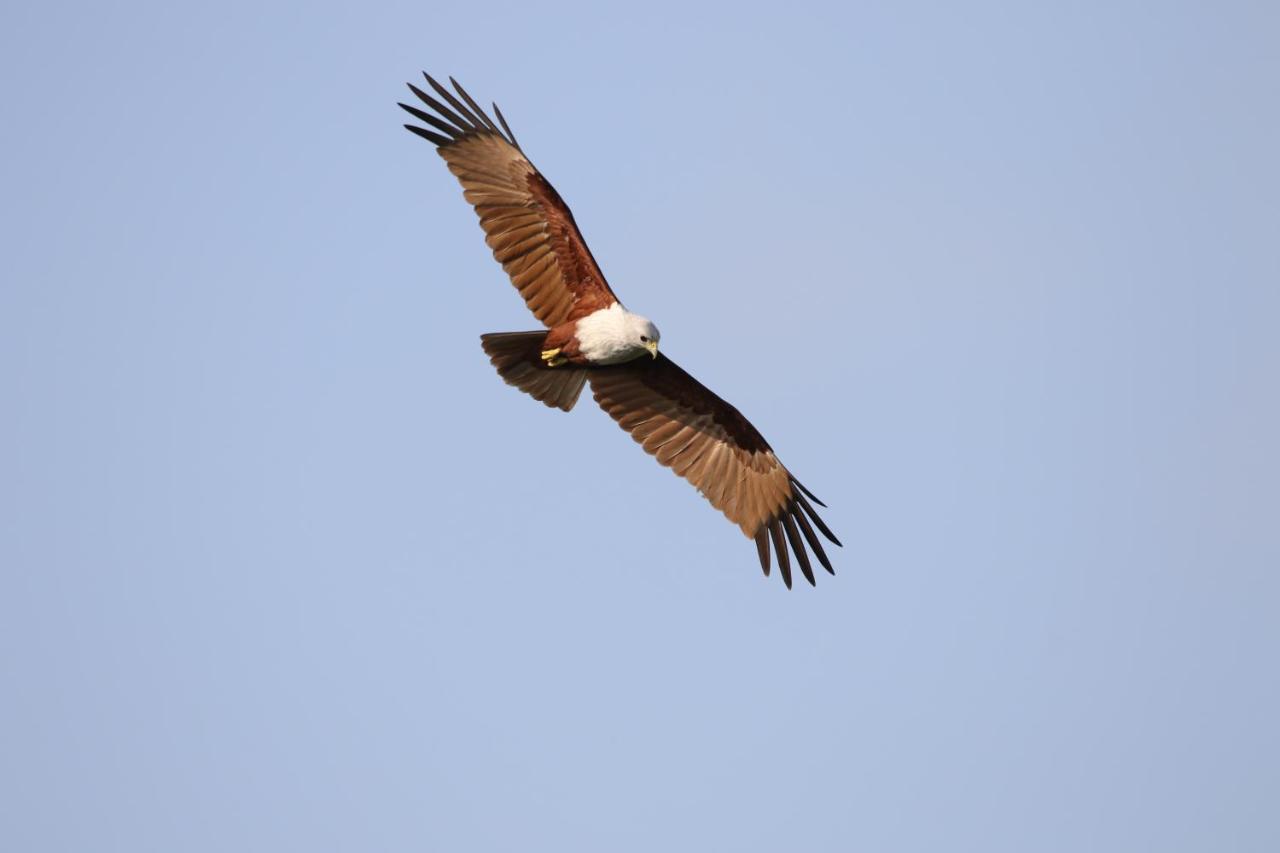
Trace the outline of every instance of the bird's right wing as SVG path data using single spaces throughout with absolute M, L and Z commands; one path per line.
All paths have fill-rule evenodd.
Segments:
M 792 477 L 754 426 L 735 409 L 662 354 L 655 360 L 642 358 L 619 365 L 595 368 L 587 372 L 596 402 L 652 456 L 696 487 L 703 496 L 756 542 L 763 572 L 769 575 L 771 539 L 784 581 L 789 588 L 792 582 L 788 541 L 808 582 L 816 582 L 804 544 L 806 540 L 825 569 L 834 574 L 813 525 L 835 544 L 840 544 L 806 498 L 822 504 Z
M 564 201 L 522 152 L 500 111 L 494 107 L 501 129 L 451 77 L 460 100 L 429 76 L 425 79 L 446 104 L 410 84 L 409 88 L 434 114 L 403 103 L 399 106 L 435 130 L 408 124 L 404 127 L 436 145 L 437 151 L 463 186 L 465 199 L 474 206 L 491 249 L 536 317 L 550 328 L 617 302 Z

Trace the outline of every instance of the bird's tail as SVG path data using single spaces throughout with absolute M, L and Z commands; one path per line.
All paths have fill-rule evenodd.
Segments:
M 540 356 L 547 331 L 540 331 L 493 333 L 481 335 L 482 347 L 505 382 L 518 388 L 548 406 L 568 411 L 575 405 L 585 382 L 587 369 L 567 364 L 549 368 Z

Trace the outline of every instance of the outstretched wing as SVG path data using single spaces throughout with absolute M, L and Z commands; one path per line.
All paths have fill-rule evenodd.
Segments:
M 495 103 L 493 108 L 501 125 L 501 130 L 453 78 L 449 78 L 461 100 L 429 76 L 423 75 L 445 104 L 409 83 L 409 88 L 434 114 L 403 103 L 399 106 L 435 130 L 408 124 L 404 127 L 436 145 L 437 151 L 463 186 L 465 199 L 475 207 L 488 244 L 535 316 L 549 328 L 617 302 L 575 223 L 572 213 L 552 186 L 525 157 Z
M 813 527 L 817 527 L 832 543 L 840 544 L 807 500 L 824 505 L 784 468 L 760 433 L 735 409 L 663 355 L 654 360 L 643 359 L 588 371 L 595 401 L 652 456 L 696 487 L 703 496 L 756 542 L 763 572 L 769 575 L 771 540 L 784 581 L 789 588 L 792 584 L 788 541 L 805 577 L 812 585 L 816 582 L 804 544 L 806 540 L 824 568 L 835 574 Z

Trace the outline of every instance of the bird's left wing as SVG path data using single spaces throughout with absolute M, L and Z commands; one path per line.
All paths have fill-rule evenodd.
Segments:
M 804 544 L 806 540 L 823 567 L 834 573 L 814 526 L 836 545 L 841 544 L 819 517 L 807 497 L 823 505 L 792 477 L 754 426 L 735 409 L 662 354 L 655 360 L 641 359 L 614 366 L 593 369 L 588 375 L 596 402 L 651 455 L 695 486 L 703 496 L 756 542 L 763 572 L 769 575 L 771 540 L 785 584 L 792 586 L 788 541 L 805 577 L 812 585 L 816 582 Z
M 433 129 L 406 124 L 407 129 L 435 144 L 438 152 L 463 186 L 465 197 L 476 209 L 488 244 L 535 316 L 549 328 L 618 302 L 582 236 L 567 205 L 522 152 L 500 111 L 493 105 L 500 126 L 450 77 L 458 96 L 427 75 L 423 75 L 443 102 L 410 84 L 409 88 L 435 114 L 401 102 L 400 107 Z

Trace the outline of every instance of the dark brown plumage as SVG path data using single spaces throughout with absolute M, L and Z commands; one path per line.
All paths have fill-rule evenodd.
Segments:
M 463 187 L 465 198 L 475 207 L 488 244 L 531 310 L 549 330 L 482 335 L 483 348 L 504 380 L 549 406 L 570 411 L 588 380 L 597 403 L 651 455 L 695 486 L 712 504 L 756 543 L 763 574 L 771 574 L 771 547 L 786 585 L 792 586 L 791 554 L 805 578 L 815 584 L 809 550 L 829 573 L 835 574 L 815 529 L 838 546 L 839 542 L 809 502 L 824 506 L 790 474 L 755 427 L 734 408 L 656 350 L 656 337 L 637 357 L 617 363 L 594 360 L 579 333 L 583 322 L 613 314 L 620 306 L 560 195 L 526 158 L 496 104 L 497 123 L 451 78 L 457 96 L 428 76 L 426 80 L 439 99 L 410 84 L 410 89 L 434 114 L 404 103 L 400 106 L 432 129 L 405 124 L 409 130 L 433 143 Z

